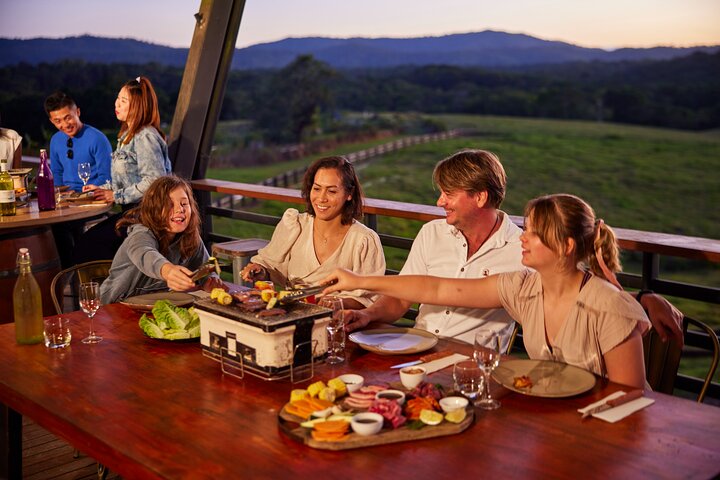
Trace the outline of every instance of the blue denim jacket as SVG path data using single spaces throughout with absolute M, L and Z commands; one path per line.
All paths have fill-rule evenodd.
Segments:
M 166 142 L 154 127 L 146 126 L 133 137 L 128 144 L 122 144 L 126 134 L 119 139 L 118 146 L 113 155 L 111 170 L 112 184 L 115 203 L 124 205 L 135 203 L 140 200 L 154 180 L 171 172 L 171 166 L 168 154 L 168 148 Z

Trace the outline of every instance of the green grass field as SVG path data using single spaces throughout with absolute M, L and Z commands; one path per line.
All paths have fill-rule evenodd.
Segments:
M 504 164 L 508 178 L 508 189 L 503 209 L 510 214 L 521 215 L 527 200 L 546 193 L 566 192 L 581 196 L 595 208 L 597 214 L 611 226 L 719 239 L 720 232 L 720 131 L 700 133 L 602 123 L 475 116 L 445 115 L 435 117 L 451 128 L 468 128 L 478 132 L 475 136 L 458 138 L 412 147 L 377 158 L 357 169 L 367 196 L 423 204 L 434 204 L 438 194 L 431 183 L 431 172 L 437 161 L 463 148 L 479 148 L 496 152 Z M 661 277 L 716 287 L 720 284 L 720 265 L 672 259 L 661 259 Z M 312 161 L 315 157 L 284 164 L 222 170 L 210 169 L 206 177 L 252 183 Z M 272 232 L 270 228 L 217 218 L 213 229 L 234 236 L 243 237 L 258 236 L 269 238 Z M 682 311 L 720 328 L 720 306 L 697 303 L 681 299 L 671 299 Z M 380 218 L 379 228 L 382 232 L 413 237 L 420 223 Z M 387 249 L 388 266 L 400 268 L 406 252 Z M 325 155 L 340 154 L 367 148 L 374 143 L 347 145 Z M 288 205 L 270 203 L 259 207 L 262 211 L 280 214 Z M 633 256 L 624 256 L 625 271 L 639 272 L 639 267 Z

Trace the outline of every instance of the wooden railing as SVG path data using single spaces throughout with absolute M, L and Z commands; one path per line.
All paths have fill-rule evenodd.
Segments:
M 619 278 L 624 287 L 652 289 L 660 294 L 720 304 L 720 288 L 677 282 L 661 279 L 659 275 L 659 260 L 661 256 L 703 260 L 714 263 L 720 263 L 720 240 L 709 239 L 619 228 L 614 228 L 621 248 L 627 251 L 641 252 L 643 259 L 642 274 L 622 273 Z M 212 231 L 212 216 L 224 217 L 267 225 L 276 225 L 281 218 L 238 209 L 233 205 L 219 207 L 211 204 L 210 193 L 246 198 L 278 201 L 293 204 L 304 204 L 300 191 L 295 189 L 209 179 L 193 180 L 192 185 L 198 194 L 202 210 L 206 216 L 204 238 L 208 243 L 226 241 L 232 239 Z M 377 216 L 393 217 L 425 222 L 445 217 L 444 211 L 440 207 L 370 198 L 365 198 L 364 210 L 366 214 L 365 224 L 377 231 Z M 383 245 L 410 250 L 413 239 L 390 235 L 378 232 Z M 690 331 L 685 340 L 687 345 L 706 350 L 711 343 L 707 336 Z M 700 379 L 679 375 L 676 388 L 697 393 L 700 388 Z M 720 400 L 720 385 L 714 382 L 708 393 L 708 397 Z M 510 215 L 513 222 L 522 227 L 524 218 Z

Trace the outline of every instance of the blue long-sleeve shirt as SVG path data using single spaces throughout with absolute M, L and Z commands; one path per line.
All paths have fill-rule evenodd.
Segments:
M 72 147 L 67 146 L 69 137 L 66 133 L 59 131 L 52 136 L 50 143 L 50 154 L 51 168 L 56 186 L 67 185 L 71 190 L 82 191 L 83 184 L 78 174 L 78 164 L 85 162 L 90 163 L 91 175 L 88 184 L 100 186 L 111 181 L 111 164 L 112 148 L 110 142 L 104 134 L 92 126 L 85 124 L 72 139 Z M 72 149 L 72 160 L 67 154 Z

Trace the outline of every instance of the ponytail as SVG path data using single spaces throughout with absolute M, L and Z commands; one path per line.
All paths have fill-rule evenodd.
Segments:
M 622 269 L 619 258 L 619 250 L 617 244 L 616 237 L 613 231 L 601 218 L 595 221 L 594 250 L 589 254 L 588 263 L 591 271 L 595 274 L 604 278 L 621 290 L 623 290 L 615 274 Z

